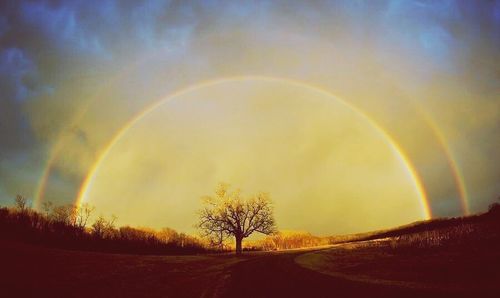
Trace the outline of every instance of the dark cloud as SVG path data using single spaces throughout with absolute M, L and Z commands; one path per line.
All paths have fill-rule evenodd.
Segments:
M 0 107 L 0 136 L 2 136 L 2 152 L 0 152 L 0 156 L 12 150 L 21 150 L 26 146 L 30 144 L 31 133 L 29 129 L 29 122 L 22 110 L 23 103 L 31 97 L 37 91 L 35 86 L 36 74 L 36 67 L 21 49 L 17 48 L 4 48 L 0 53 L 0 90 L 1 94 Z

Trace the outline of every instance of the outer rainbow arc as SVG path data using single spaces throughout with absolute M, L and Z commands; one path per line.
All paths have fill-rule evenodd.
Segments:
M 38 209 L 41 201 L 44 196 L 46 190 L 46 186 L 50 172 L 50 168 L 52 163 L 54 162 L 56 154 L 52 153 L 56 151 L 54 145 L 48 158 L 45 166 L 34 194 L 33 207 L 34 209 Z
M 45 195 L 48 180 L 51 173 L 52 167 L 63 147 L 63 134 L 65 130 L 63 129 L 58 133 L 57 141 L 51 148 L 47 161 L 34 194 L 33 207 L 34 209 L 38 209 L 41 202 Z M 147 56 L 142 59 L 140 59 L 129 65 L 121 72 L 106 84 L 100 88 L 77 114 L 72 120 L 68 126 L 71 127 L 76 125 L 84 116 L 88 111 L 91 105 L 98 99 L 99 99 L 104 92 L 109 89 L 112 84 L 129 74 L 144 61 L 152 58 L 155 56 Z
M 226 78 L 216 79 L 207 81 L 178 90 L 153 103 L 137 114 L 126 123 L 113 137 L 104 148 L 84 179 L 78 192 L 75 202 L 78 207 L 85 201 L 88 191 L 102 163 L 106 158 L 114 146 L 127 132 L 133 126 L 144 117 L 160 106 L 176 97 L 201 88 L 228 82 L 252 80 L 259 80 L 263 81 L 288 83 L 310 89 L 333 98 L 357 113 L 380 133 L 406 167 L 410 176 L 411 176 L 416 190 L 419 196 L 424 217 L 428 219 L 432 217 L 432 213 L 429 205 L 427 196 L 418 174 L 412 164 L 391 136 L 380 127 L 377 123 L 356 107 L 337 97 L 333 94 L 325 90 L 310 84 L 292 79 L 290 79 L 262 76 L 238 76 Z
M 453 157 L 451 150 L 443 134 L 436 124 L 429 115 L 429 114 L 420 108 L 419 107 L 419 111 L 424 118 L 424 120 L 431 129 L 433 133 L 437 139 L 439 144 L 444 152 L 449 166 L 451 170 L 454 181 L 458 191 L 460 197 L 460 201 L 462 212 L 466 215 L 470 215 L 470 209 L 467 191 L 465 182 L 458 165 L 456 161 Z
M 460 205 L 463 215 L 470 215 L 470 209 L 468 195 L 465 180 L 463 176 L 459 166 L 445 137 L 441 130 L 434 120 L 424 108 L 423 110 L 421 103 L 417 101 L 410 98 L 411 102 L 420 116 L 422 116 L 424 122 L 429 128 L 436 140 L 438 145 L 444 154 L 455 185 L 457 191 L 459 196 Z
M 63 136 L 65 129 L 61 129 L 59 133 L 57 138 L 57 142 L 53 145 L 51 149 L 43 172 L 35 192 L 33 206 L 34 209 L 38 209 L 40 204 L 44 197 L 48 180 L 52 169 L 53 164 L 57 158 L 59 153 L 63 147 Z M 68 126 L 70 127 L 74 126 L 81 120 L 88 110 L 90 106 L 101 94 L 103 90 L 100 89 L 96 96 L 91 99 L 80 112 L 76 115 Z

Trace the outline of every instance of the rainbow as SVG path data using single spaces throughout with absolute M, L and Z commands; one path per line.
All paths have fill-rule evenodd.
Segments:
M 444 154 L 447 160 L 447 163 L 450 169 L 459 195 L 461 208 L 464 215 L 469 215 L 470 213 L 469 199 L 468 197 L 466 185 L 462 174 L 451 150 L 446 139 L 436 124 L 429 115 L 420 108 L 420 111 L 419 111 L 424 118 L 424 120 L 431 130 L 438 141 L 438 143 L 445 154 Z
M 55 162 L 59 154 L 64 147 L 63 136 L 65 129 L 61 129 L 58 134 L 57 141 L 52 145 L 47 159 L 33 197 L 33 209 L 39 209 L 41 203 L 44 199 L 48 181 Z M 153 58 L 155 56 L 146 56 L 141 59 L 139 59 L 129 65 L 122 71 L 117 74 L 98 90 L 85 105 L 72 119 L 68 127 L 73 127 L 79 123 L 88 111 L 92 104 L 98 100 L 110 87 L 128 74 L 129 74 L 146 60 Z
M 154 102 L 138 113 L 122 126 L 105 146 L 98 156 L 95 162 L 90 168 L 82 183 L 75 199 L 75 203 L 78 207 L 85 201 L 99 168 L 114 146 L 128 131 L 131 128 L 142 119 L 157 108 L 167 102 L 177 97 L 202 88 L 224 83 L 240 81 L 257 80 L 271 82 L 285 83 L 310 89 L 314 91 L 327 96 L 333 98 L 353 111 L 357 113 L 375 128 L 384 138 L 401 162 L 406 166 L 408 173 L 412 178 L 415 188 L 420 198 L 423 216 L 427 219 L 431 218 L 432 214 L 426 192 L 421 182 L 421 178 L 408 158 L 400 147 L 388 133 L 378 124 L 359 109 L 345 101 L 340 99 L 328 91 L 314 85 L 293 79 L 262 76 L 237 76 L 235 77 L 221 78 L 206 81 L 180 89 Z
M 35 191 L 33 203 L 33 209 L 39 209 L 45 195 L 48 180 L 50 176 L 52 168 L 59 154 L 64 147 L 63 136 L 65 129 L 61 129 L 58 134 L 57 141 L 52 146 L 43 171 L 41 175 L 40 179 Z M 103 91 L 104 88 L 97 92 L 96 96 L 89 100 L 86 104 L 77 114 L 72 120 L 68 126 L 73 127 L 82 119 L 87 112 L 91 105 L 99 96 Z
M 51 150 L 43 171 L 38 184 L 35 191 L 33 203 L 33 209 L 39 209 L 39 206 L 44 197 L 46 190 L 47 183 L 51 172 L 52 166 L 60 149 L 62 141 L 61 140 L 61 136 L 60 134 L 57 143 L 53 146 Z

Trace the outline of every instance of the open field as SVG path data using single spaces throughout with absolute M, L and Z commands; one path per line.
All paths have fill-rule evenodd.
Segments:
M 327 296 L 334 291 L 342 295 L 352 291 L 359 294 L 375 287 L 367 285 L 360 288 L 352 283 L 330 278 L 329 276 L 300 267 L 293 261 L 296 256 L 311 251 L 307 249 L 265 253 L 249 253 L 237 259 L 233 254 L 212 256 L 143 256 L 71 251 L 38 247 L 10 242 L 1 242 L 1 260 L 2 266 L 0 283 L 2 292 L 8 296 L 25 297 L 41 296 L 78 297 L 233 297 L 267 297 L 285 295 L 295 297 L 308 295 L 319 296 Z M 401 291 L 377 286 L 378 293 L 386 295 L 390 293 L 401 294 Z
M 0 293 L 2 297 L 219 297 L 360 297 L 469 297 L 473 296 L 488 297 L 500 292 L 500 235 L 499 206 L 485 214 L 463 218 L 434 221 L 403 227 L 412 229 L 403 234 L 401 227 L 384 232 L 397 234 L 391 237 L 376 239 L 336 244 L 319 247 L 267 252 L 245 252 L 240 258 L 231 253 L 175 256 L 118 254 L 87 251 L 67 250 L 24 243 L 19 240 L 0 239 Z
M 500 255 L 497 250 L 486 254 L 470 253 L 460 255 L 455 252 L 439 255 L 424 255 L 418 256 L 387 253 L 387 241 L 373 241 L 339 245 L 318 249 L 293 250 L 280 252 L 267 252 L 247 253 L 238 258 L 231 254 L 195 256 L 144 256 L 72 251 L 38 247 L 19 243 L 2 241 L 0 251 L 1 260 L 0 285 L 4 297 L 32 297 L 36 296 L 69 297 L 265 297 L 287 296 L 292 297 L 359 297 L 369 293 L 371 297 L 467 297 L 474 293 L 487 296 L 500 291 L 500 280 L 497 269 Z
M 232 256 L 147 256 L 74 251 L 38 247 L 11 242 L 0 241 L 0 287 L 3 297 L 33 297 L 37 296 L 68 297 L 138 297 L 142 296 L 151 297 L 209 297 L 217 295 L 218 283 L 223 280 L 223 275 L 228 267 L 245 259 L 238 259 Z

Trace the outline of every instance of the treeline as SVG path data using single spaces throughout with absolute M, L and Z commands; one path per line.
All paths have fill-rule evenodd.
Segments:
M 169 228 L 158 230 L 128 227 L 115 227 L 115 217 L 108 219 L 100 216 L 90 225 L 88 221 L 95 208 L 85 204 L 78 208 L 73 205 L 55 206 L 50 203 L 43 203 L 43 212 L 36 211 L 28 207 L 27 200 L 21 196 L 17 196 L 15 200 L 16 205 L 14 208 L 0 207 L 0 238 L 15 240 L 36 244 L 67 249 L 97 251 L 117 253 L 148 254 L 191 254 L 215 252 L 200 239 L 181 233 Z
M 329 239 L 325 237 L 321 237 L 315 236 L 307 232 L 293 231 L 281 231 L 268 236 L 263 239 L 249 243 L 246 247 L 247 250 L 259 250 L 270 251 L 290 249 L 313 247 L 325 245 L 329 245 Z
M 214 247 L 207 241 L 167 228 L 156 230 L 148 228 L 138 228 L 127 226 L 118 227 L 115 225 L 116 217 L 107 218 L 100 216 L 90 224 L 89 219 L 95 209 L 87 204 L 83 204 L 79 207 L 72 205 L 66 205 L 56 206 L 49 202 L 44 202 L 40 212 L 29 208 L 27 200 L 21 196 L 17 196 L 15 200 L 15 207 L 0 207 L 0 237 L 40 245 L 68 249 L 120 253 L 145 254 L 163 254 L 167 255 L 182 254 L 191 254 L 215 252 L 228 252 L 234 248 L 234 243 L 226 243 Z M 270 251 L 319 246 L 328 244 L 328 238 L 315 236 L 307 232 L 279 231 L 260 240 L 250 242 L 245 245 L 245 250 L 264 251 Z

